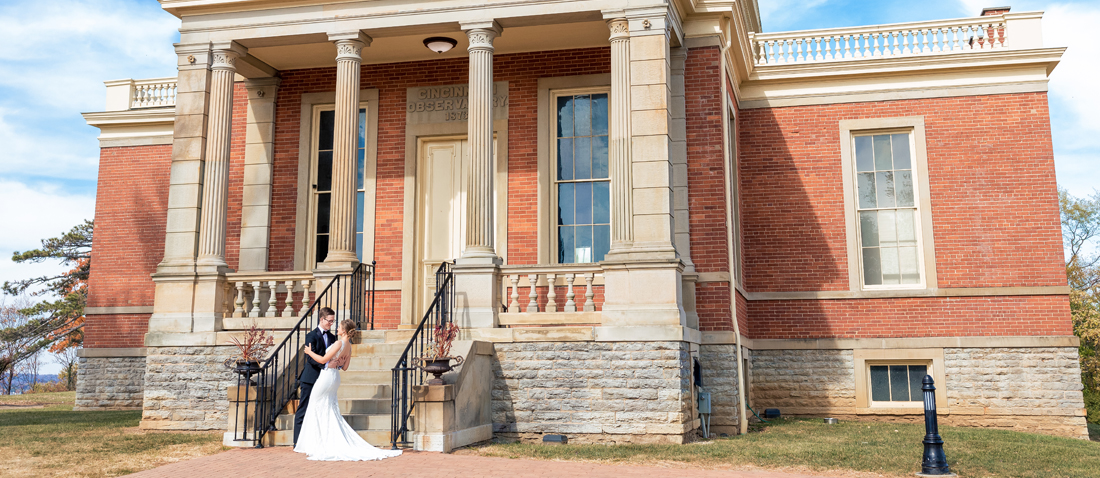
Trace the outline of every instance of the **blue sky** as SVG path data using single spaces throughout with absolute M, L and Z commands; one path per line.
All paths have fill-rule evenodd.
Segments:
M 37 247 L 41 238 L 56 236 L 93 215 L 98 163 L 98 130 L 87 125 L 79 113 L 103 111 L 105 98 L 104 80 L 130 78 L 175 76 L 175 56 L 172 45 L 178 38 L 179 20 L 162 10 L 156 0 L 6 0 L 0 3 L 0 146 L 0 218 L 7 227 L 0 230 L 0 282 L 59 270 L 55 265 L 18 265 L 9 261 L 12 251 Z M 1070 47 L 1050 80 L 1050 109 L 1059 184 L 1077 195 L 1085 195 L 1100 187 L 1100 114 L 1100 96 L 1089 92 L 1100 76 L 1100 67 L 1088 60 L 1100 58 L 1100 43 L 1091 37 L 1100 20 L 1100 1 L 1066 2 L 1018 1 L 1010 4 L 1015 12 L 1045 10 L 1043 25 L 1046 46 Z M 760 0 L 764 30 L 768 32 L 968 17 L 977 15 L 986 2 L 971 0 L 925 0 L 915 9 L 911 1 L 828 0 Z

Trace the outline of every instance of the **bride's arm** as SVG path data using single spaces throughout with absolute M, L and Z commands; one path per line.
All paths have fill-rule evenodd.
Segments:
M 341 360 L 340 368 L 344 371 L 347 371 L 349 367 L 350 363 L 350 353 L 345 355 L 344 355 Z
M 333 348 L 331 346 L 324 356 L 322 356 L 312 351 L 310 346 L 307 346 L 303 351 L 314 360 L 320 364 L 326 364 L 337 356 L 341 347 L 337 347 Z

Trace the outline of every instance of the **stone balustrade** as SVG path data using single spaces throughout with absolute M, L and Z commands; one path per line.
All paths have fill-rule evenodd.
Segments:
M 787 32 L 765 33 L 750 33 L 754 64 L 758 66 L 767 65 L 872 59 L 921 55 L 1001 50 L 1009 48 L 1009 37 L 1015 30 L 1006 19 L 1006 15 L 992 15 L 980 17 L 949 20 Z M 1030 45 L 1021 44 L 1013 47 L 1022 48 Z M 1022 30 L 1032 25 L 1021 25 Z
M 502 266 L 501 271 L 503 296 L 507 302 L 502 312 L 513 313 L 562 313 L 595 312 L 602 301 L 597 301 L 597 290 L 603 288 L 603 270 L 596 264 L 575 265 L 521 266 Z
M 174 107 L 176 103 L 177 89 L 178 82 L 176 77 L 134 80 L 130 79 L 115 80 L 103 82 L 107 89 L 105 111 L 124 111 L 136 109 Z
M 309 271 L 292 271 L 290 272 L 240 272 L 227 274 L 227 293 L 224 308 L 226 316 L 235 318 L 248 317 L 254 318 L 263 317 L 298 317 L 307 312 L 317 291 L 314 276 Z

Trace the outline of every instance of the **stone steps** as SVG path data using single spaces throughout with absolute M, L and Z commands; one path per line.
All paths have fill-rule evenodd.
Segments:
M 388 428 L 385 430 L 356 430 L 357 434 L 372 445 L 380 448 L 389 449 L 391 445 L 390 438 L 390 432 Z M 293 446 L 293 429 L 286 430 L 280 430 L 268 431 L 264 436 L 264 446 Z
M 391 414 L 387 412 L 371 414 L 363 413 L 352 413 L 342 414 L 343 417 L 353 429 L 364 431 L 372 430 L 379 431 L 386 431 L 390 430 L 391 424 Z M 294 418 L 294 414 L 283 414 L 276 418 L 276 428 L 279 430 L 293 430 Z

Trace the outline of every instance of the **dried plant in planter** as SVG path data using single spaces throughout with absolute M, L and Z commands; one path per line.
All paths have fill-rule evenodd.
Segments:
M 254 322 L 246 332 L 243 341 L 236 337 L 232 337 L 229 343 L 234 345 L 239 349 L 240 353 L 239 361 L 248 362 L 260 362 L 265 358 L 270 348 L 274 346 L 274 336 L 269 331 L 258 328 Z
M 460 330 L 459 326 L 453 322 L 440 325 L 433 329 L 432 337 L 428 345 L 427 355 L 429 359 L 440 359 L 450 357 L 451 348 L 454 340 L 457 338 Z

